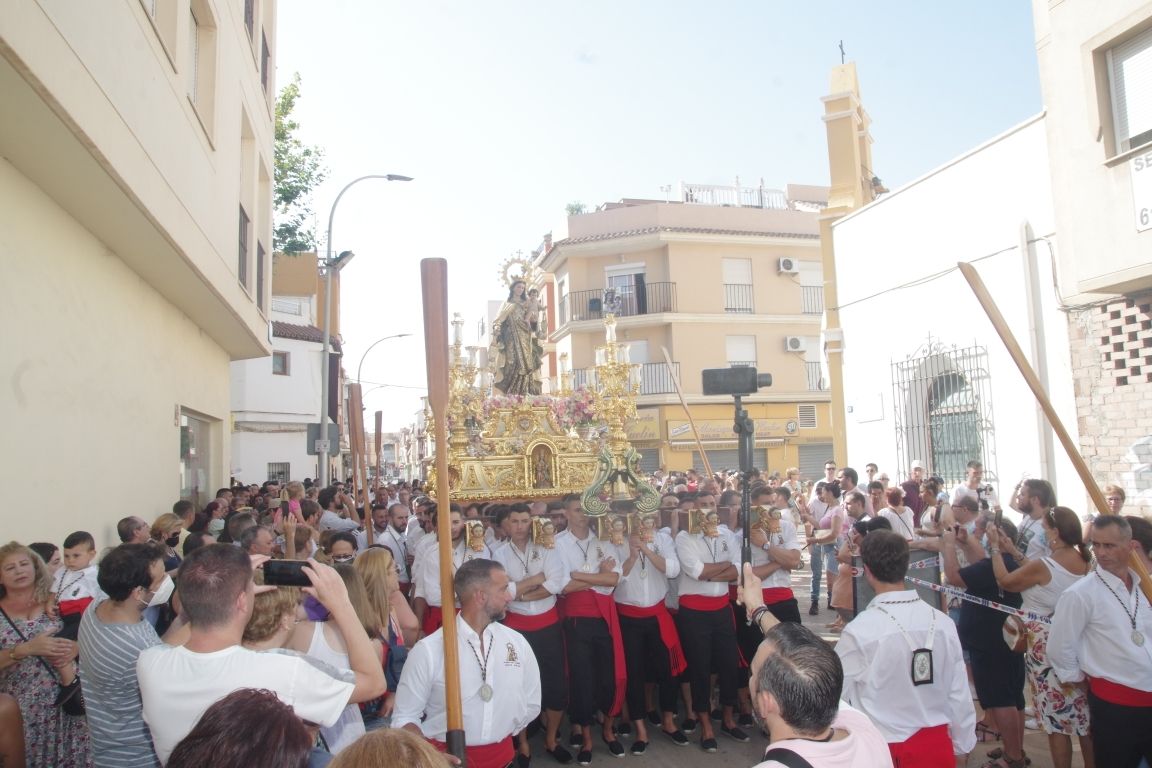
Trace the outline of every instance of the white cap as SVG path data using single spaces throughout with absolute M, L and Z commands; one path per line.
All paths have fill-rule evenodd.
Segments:
M 918 459 L 912 461 L 911 465 L 911 469 L 924 469 L 922 462 Z

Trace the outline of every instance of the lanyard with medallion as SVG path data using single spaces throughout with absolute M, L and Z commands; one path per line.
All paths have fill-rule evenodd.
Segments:
M 896 625 L 907 643 L 912 653 L 910 672 L 910 677 L 914 687 L 934 683 L 932 648 L 934 641 L 934 632 L 937 611 L 928 606 L 932 614 L 932 621 L 928 633 L 927 647 L 917 648 L 914 642 L 900 623 L 890 612 L 884 609 L 883 604 L 892 605 L 923 602 L 918 596 L 907 600 L 893 601 L 882 603 L 874 600 L 871 605 L 891 619 Z
M 1137 646 L 1143 646 L 1145 642 L 1145 638 L 1142 632 L 1138 631 L 1137 624 L 1138 614 L 1140 602 L 1140 593 L 1139 586 L 1134 584 L 1132 592 L 1134 597 L 1134 610 L 1130 612 L 1125 602 L 1120 596 L 1107 582 L 1099 572 L 1099 566 L 1094 569 L 1101 582 L 1116 599 L 1120 604 L 1131 624 L 1131 631 L 1130 640 Z

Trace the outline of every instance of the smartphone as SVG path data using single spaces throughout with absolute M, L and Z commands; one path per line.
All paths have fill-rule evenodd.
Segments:
M 303 587 L 313 585 L 302 569 L 308 564 L 304 561 L 288 560 L 269 560 L 263 564 L 264 585 Z

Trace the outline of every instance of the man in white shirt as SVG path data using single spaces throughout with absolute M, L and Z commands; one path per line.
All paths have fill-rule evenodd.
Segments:
M 407 526 L 409 511 L 405 505 L 395 502 L 386 508 L 380 504 L 374 504 L 372 511 L 371 535 L 366 531 L 357 534 L 360 552 L 375 544 L 389 548 L 396 566 L 400 590 L 406 597 L 409 593 L 412 581 L 408 555 Z
M 951 493 L 950 504 L 955 507 L 958 499 L 964 496 L 969 496 L 975 498 L 982 509 L 993 511 L 1000 510 L 1000 504 L 997 496 L 992 486 L 983 484 L 983 467 L 981 461 L 973 460 L 967 463 L 965 481 L 955 486 Z
M 1035 560 L 1051 555 L 1051 550 L 1045 534 L 1042 521 L 1056 505 L 1056 493 L 1048 481 L 1032 478 L 1023 481 L 1017 493 L 1015 507 L 1023 516 L 1019 525 L 1016 545 L 1018 550 L 1023 553 L 1026 560 Z
M 320 531 L 333 530 L 350 532 L 359 530 L 361 526 L 357 520 L 342 516 L 338 510 L 344 509 L 347 514 L 355 515 L 355 505 L 350 498 L 334 487 L 330 487 L 321 490 L 317 500 L 323 510 L 318 526 Z
M 603 713 L 602 738 L 613 756 L 622 757 L 625 751 L 614 733 L 613 724 L 622 707 L 626 681 L 625 664 L 617 611 L 612 596 L 621 574 L 621 566 L 613 555 L 614 549 L 597 540 L 577 494 L 569 494 L 563 498 L 568 528 L 555 538 L 555 551 L 561 558 L 569 579 L 564 589 L 561 607 L 570 680 L 569 720 L 573 727 L 579 727 L 582 740 L 576 761 L 582 765 L 591 764 L 592 726 L 597 709 Z
M 569 579 L 560 556 L 554 550 L 534 543 L 531 538 L 531 517 L 525 504 L 515 504 L 499 509 L 495 524 L 508 528 L 510 539 L 496 550 L 495 558 L 504 568 L 510 579 L 510 588 L 514 596 L 507 609 L 504 624 L 522 634 L 531 647 L 541 670 L 542 705 L 545 713 L 545 751 L 562 764 L 570 762 L 573 756 L 557 741 L 558 730 L 568 699 L 568 687 L 562 626 L 557 608 L 557 597 L 563 590 Z M 526 730 L 518 736 L 520 755 L 531 757 Z
M 627 670 L 626 698 L 635 736 L 631 751 L 635 755 L 645 754 L 649 740 L 646 720 L 645 688 L 649 681 L 657 685 L 663 733 L 677 745 L 688 745 L 688 739 L 673 721 L 677 708 L 677 679 L 687 666 L 674 621 L 665 604 L 669 579 L 678 578 L 680 567 L 673 540 L 669 535 L 659 530 L 659 512 L 654 511 L 640 516 L 640 528 L 629 536 L 621 549 L 622 573 L 614 594 L 618 612 Z M 632 504 L 618 504 L 615 512 L 635 514 Z
M 1141 591 L 1138 576 L 1129 566 L 1131 554 L 1139 548 L 1128 522 L 1121 516 L 1101 515 L 1094 521 L 1091 543 L 1097 564 L 1093 571 L 1066 590 L 1057 602 L 1047 646 L 1047 657 L 1061 683 L 1087 686 L 1092 742 L 1097 766 L 1136 767 L 1142 759 L 1152 760 L 1152 606 Z
M 739 683 L 739 651 L 733 614 L 729 599 L 728 581 L 735 580 L 740 559 L 740 548 L 726 529 L 720 526 L 719 513 L 714 510 L 695 510 L 691 513 L 697 517 L 696 532 L 680 531 L 674 541 L 681 568 L 679 579 L 679 608 L 676 621 L 687 662 L 693 708 L 701 728 L 701 748 L 708 753 L 716 752 L 718 748 L 710 717 L 711 675 L 714 670 L 718 676 L 723 720 L 721 730 L 737 741 L 748 741 L 749 737 L 737 725 L 734 713 Z
M 954 755 L 966 755 L 975 745 L 975 714 L 958 634 L 954 622 L 945 614 L 929 605 L 904 583 L 909 561 L 909 548 L 904 538 L 893 531 L 873 530 L 859 544 L 865 577 L 876 594 L 866 609 L 846 625 L 835 650 L 841 660 L 844 672 L 843 700 L 871 717 L 888 744 L 897 766 L 915 758 L 919 765 L 954 765 Z
M 440 570 L 440 554 L 439 543 L 436 537 L 427 537 L 421 540 L 413 570 L 413 611 L 422 628 L 423 635 L 428 636 L 438 629 L 443 621 Z M 450 516 L 452 568 L 454 573 L 463 563 L 477 559 L 494 559 L 493 553 L 486 543 L 479 551 L 469 548 L 461 512 L 457 505 L 451 504 Z M 431 515 L 434 526 L 438 516 L 437 506 L 433 505 Z
M 456 619 L 460 690 L 468 768 L 504 768 L 514 759 L 513 735 L 524 729 L 540 712 L 541 700 L 540 672 L 536 658 L 524 636 L 500 623 L 510 599 L 509 576 L 497 561 L 476 558 L 461 565 L 454 576 L 454 588 L 462 609 Z M 441 627 L 410 650 L 398 687 L 391 725 L 421 735 L 443 752 L 446 748 L 447 715 L 445 702 L 444 635 Z
M 198 548 L 182 562 L 177 579 L 183 611 L 189 622 L 190 636 L 183 646 L 157 645 L 142 652 L 136 664 L 145 720 L 150 728 L 157 755 L 162 764 L 213 703 L 239 688 L 270 689 L 303 719 L 325 726 L 334 725 L 348 704 L 372 700 L 383 694 L 387 687 L 380 660 L 350 602 L 343 580 L 334 569 L 311 560 L 304 570 L 313 585 L 302 590 L 321 601 L 343 636 L 352 670 L 345 678 L 334 677 L 302 657 L 250 651 L 239 644 L 252 611 L 256 588 L 252 580 L 252 560 L 239 548 L 224 543 Z

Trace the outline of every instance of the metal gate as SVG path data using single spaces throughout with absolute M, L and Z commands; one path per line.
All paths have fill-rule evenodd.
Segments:
M 801 478 L 814 484 L 824 479 L 824 467 L 826 462 L 834 457 L 833 443 L 818 443 L 816 444 L 801 444 L 797 446 L 799 457 L 798 467 L 800 471 Z
M 930 337 L 927 343 L 903 361 L 891 363 L 897 460 L 901 473 L 906 472 L 912 460 L 922 460 L 930 474 L 942 477 L 948 486 L 964 480 L 967 462 L 974 460 L 983 462 L 985 481 L 998 482 L 994 425 L 987 350 L 979 345 L 961 348 L 947 347 Z
M 707 451 L 708 460 L 713 471 L 718 472 L 725 470 L 739 470 L 739 449 L 713 449 Z M 699 451 L 693 451 L 693 466 L 702 473 L 704 469 L 704 463 L 701 458 Z

